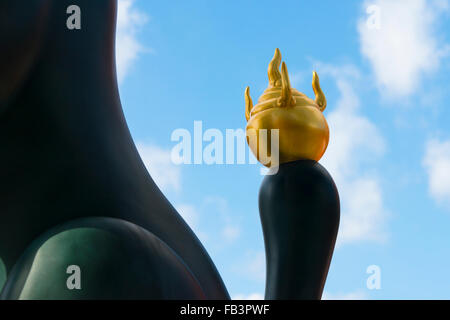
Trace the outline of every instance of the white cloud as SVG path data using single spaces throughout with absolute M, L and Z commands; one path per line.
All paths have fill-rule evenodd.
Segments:
M 247 295 L 243 294 L 237 294 L 232 297 L 232 300 L 264 300 L 264 295 L 260 293 L 252 293 Z
M 202 243 L 203 243 L 209 240 L 209 237 L 207 233 L 203 231 L 200 227 L 200 223 L 201 215 L 198 209 L 194 205 L 188 204 L 180 204 L 175 206 L 177 211 L 182 217 L 196 235 Z
M 225 198 L 214 196 L 209 196 L 204 198 L 199 204 L 185 203 L 181 203 L 175 206 L 177 211 L 196 234 L 202 242 L 209 242 L 210 244 L 222 246 L 234 243 L 241 236 L 241 229 L 239 225 L 232 216 L 227 202 Z M 181 183 L 182 177 L 181 166 L 173 163 L 171 156 L 171 150 L 154 145 L 138 142 L 136 145 L 140 155 L 150 175 L 161 190 L 165 192 L 172 191 L 180 192 L 181 188 Z M 205 225 L 208 225 L 208 233 L 206 231 Z M 208 236 L 213 233 L 213 237 Z
M 214 249 L 221 248 L 225 246 L 233 244 L 241 235 L 241 229 L 238 223 L 232 219 L 227 201 L 221 197 L 215 197 L 209 196 L 204 198 L 201 202 L 196 204 L 186 203 L 175 205 L 177 211 L 196 234 L 206 247 Z
M 134 7 L 134 0 L 119 0 L 118 3 L 117 31 L 116 36 L 116 64 L 118 79 L 119 83 L 122 81 L 128 72 L 132 64 L 137 58 L 140 53 L 144 51 L 144 48 L 138 40 L 136 36 L 138 31 L 148 20 L 147 16 Z
M 436 31 L 436 24 L 442 12 L 448 10 L 448 0 L 435 1 L 415 0 L 372 0 L 364 2 L 364 16 L 359 20 L 358 27 L 360 38 L 361 52 L 371 63 L 380 91 L 391 96 L 405 96 L 414 92 L 419 85 L 424 75 L 433 71 L 439 66 L 441 59 L 449 52 L 449 45 L 439 44 L 439 36 Z M 374 11 L 366 14 L 365 9 L 371 6 L 379 9 L 379 28 L 375 28 L 371 23 Z
M 181 204 L 176 206 L 176 208 L 177 212 L 181 215 L 188 225 L 193 229 L 197 229 L 198 227 L 199 214 L 194 206 L 187 204 Z
M 238 226 L 234 225 L 227 225 L 223 228 L 222 233 L 222 235 L 226 241 L 230 242 L 234 242 L 240 235 L 240 229 Z
M 228 245 L 234 242 L 241 236 L 241 229 L 232 216 L 229 208 L 228 203 L 225 198 L 214 196 L 215 197 L 209 196 L 204 199 L 202 206 L 204 211 L 208 211 L 211 216 L 211 210 L 215 214 L 211 217 L 217 222 L 219 222 L 218 228 L 220 228 L 220 238 L 217 239 L 223 244 L 224 240 Z
M 251 273 L 254 278 L 260 280 L 264 280 L 266 277 L 266 264 L 265 253 L 261 252 L 259 252 L 254 254 L 254 256 L 252 256 L 251 260 L 248 260 L 247 269 L 249 273 Z
M 234 271 L 252 280 L 257 282 L 261 282 L 265 281 L 266 277 L 266 266 L 265 251 L 248 251 L 245 258 L 234 266 Z
M 429 191 L 431 195 L 438 203 L 450 206 L 450 140 L 445 141 L 441 141 L 434 139 L 427 141 L 423 163 L 427 171 L 428 175 Z
M 368 178 L 354 179 L 346 177 L 343 180 L 338 180 L 341 197 L 342 213 L 341 223 L 338 240 L 339 245 L 352 242 L 364 240 L 368 241 L 381 242 L 386 239 L 386 233 L 384 227 L 387 214 L 383 204 L 383 200 L 381 190 L 378 181 L 374 178 Z
M 239 225 L 232 216 L 227 202 L 225 198 L 214 196 L 207 196 L 199 203 L 182 203 L 175 205 L 177 211 L 191 228 L 204 245 L 212 245 L 213 247 L 221 247 L 232 244 L 241 236 L 241 229 Z M 182 173 L 181 166 L 173 164 L 171 156 L 171 150 L 161 148 L 159 146 L 138 142 L 136 145 L 140 155 L 150 175 L 161 190 L 165 192 L 172 191 L 180 192 L 181 188 Z
M 366 294 L 364 292 L 360 291 L 354 291 L 356 292 L 344 293 L 332 294 L 328 292 L 324 292 L 322 298 L 322 300 L 367 300 L 368 298 Z
M 171 160 L 171 151 L 163 149 L 157 146 L 141 143 L 137 143 L 137 148 L 144 163 L 147 169 L 155 182 L 161 190 L 166 191 L 172 190 L 179 191 L 181 187 L 181 168 L 173 163 Z
M 360 77 L 356 68 L 349 66 L 338 68 L 327 65 L 319 65 L 318 68 L 321 74 L 330 75 L 335 78 L 336 83 L 341 95 L 336 107 L 328 113 L 327 118 L 330 129 L 330 141 L 329 146 L 321 162 L 330 173 L 335 181 L 339 191 L 341 203 L 341 220 L 338 238 L 338 246 L 347 243 L 361 241 L 371 241 L 380 242 L 386 239 L 385 225 L 387 213 L 383 203 L 383 198 L 377 173 L 367 173 L 373 170 L 370 163 L 383 154 L 385 147 L 384 141 L 376 126 L 367 118 L 359 113 L 360 100 L 352 85 Z

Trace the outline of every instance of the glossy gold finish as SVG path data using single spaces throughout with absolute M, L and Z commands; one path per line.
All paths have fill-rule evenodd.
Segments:
M 279 129 L 279 164 L 297 160 L 306 159 L 318 161 L 323 155 L 328 145 L 329 139 L 329 129 L 325 118 L 322 112 L 326 109 L 327 101 L 320 87 L 319 78 L 316 72 L 313 72 L 312 86 L 315 94 L 315 100 L 310 99 L 302 93 L 291 87 L 286 64 L 282 63 L 280 73 L 281 55 L 280 50 L 277 48 L 268 68 L 269 85 L 254 107 L 250 96 L 249 87 L 245 89 L 246 117 L 248 122 L 246 127 L 248 144 L 254 155 L 260 162 L 269 167 L 278 164 L 269 162 L 263 160 L 261 154 L 271 156 L 271 139 L 270 130 Z M 264 129 L 267 129 L 267 139 L 260 139 L 266 132 L 259 132 Z M 256 139 L 248 138 L 252 136 Z

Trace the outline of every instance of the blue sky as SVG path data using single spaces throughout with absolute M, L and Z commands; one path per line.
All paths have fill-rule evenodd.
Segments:
M 174 165 L 169 154 L 176 143 L 170 140 L 172 132 L 182 127 L 193 133 L 194 121 L 202 121 L 203 129 L 215 128 L 224 133 L 226 129 L 245 128 L 244 89 L 248 84 L 255 101 L 267 86 L 267 66 L 276 47 L 280 49 L 289 71 L 292 86 L 312 97 L 311 72 L 317 70 L 328 104 L 325 114 L 330 127 L 330 145 L 321 163 L 330 171 L 340 191 L 342 211 L 338 241 L 325 288 L 325 299 L 450 299 L 450 279 L 447 275 L 450 267 L 450 151 L 450 6 L 447 0 L 347 1 L 286 1 L 279 5 L 271 1 L 169 1 L 120 0 L 117 45 L 117 59 L 122 103 L 130 129 L 149 171 L 169 199 L 195 231 L 212 257 L 233 298 L 257 298 L 264 294 L 265 269 L 264 248 L 257 204 L 258 191 L 262 180 L 259 164 L 237 165 Z M 366 285 L 367 267 L 377 265 L 381 272 L 381 289 L 369 290 Z

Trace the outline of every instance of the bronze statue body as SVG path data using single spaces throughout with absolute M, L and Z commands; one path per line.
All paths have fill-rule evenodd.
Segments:
M 128 130 L 121 107 L 116 81 L 114 51 L 116 12 L 116 0 L 29 0 L 25 1 L 7 0 L 0 2 L 1 21 L 0 28 L 0 61 L 7 66 L 0 73 L 0 213 L 0 255 L 8 273 L 8 279 L 2 294 L 2 298 L 153 298 L 189 298 L 228 299 L 228 294 L 214 265 L 198 239 L 156 186 L 143 165 Z M 68 290 L 64 281 L 47 273 L 32 280 L 31 276 L 40 274 L 42 270 L 55 268 L 67 279 L 66 267 L 70 264 L 80 265 L 85 274 L 91 266 L 102 265 L 102 273 L 111 275 L 110 283 L 117 283 L 117 289 L 112 291 L 99 274 L 84 280 L 86 290 Z M 66 26 L 66 8 L 74 3 L 82 8 L 82 30 L 69 30 Z M 173 277 L 197 284 L 201 290 L 163 290 L 159 296 L 156 288 L 165 286 Z M 80 261 L 61 256 L 75 246 L 81 249 L 89 247 L 98 252 L 110 252 L 102 256 L 82 256 Z M 55 255 L 61 255 L 60 261 L 37 260 L 42 245 L 47 250 L 55 250 Z M 134 257 L 121 265 L 123 270 L 113 264 L 120 252 Z M 97 230 L 98 235 L 91 235 L 89 242 L 79 243 L 83 238 L 79 230 Z M 44 243 L 65 232 L 53 249 Z M 145 242 L 139 250 L 130 243 L 137 238 Z M 106 236 L 117 241 L 102 241 L 106 247 L 94 239 Z M 24 291 L 28 283 L 34 283 L 35 290 Z M 161 257 L 159 261 L 149 257 L 151 251 Z M 52 285 L 59 290 L 46 290 L 46 285 Z M 148 282 L 144 281 L 145 274 L 152 270 L 154 274 L 148 274 Z M 89 285 L 93 286 L 90 295 L 86 296 Z M 140 265 L 130 266 L 137 260 L 142 260 Z M 143 250 L 147 245 L 152 251 Z M 133 276 L 135 272 L 143 278 Z
M 267 266 L 266 289 L 266 299 L 321 299 L 333 252 L 339 224 L 339 196 L 335 185 L 331 177 L 322 165 L 312 160 L 300 160 L 292 162 L 281 164 L 276 174 L 266 176 L 260 189 L 259 200 L 260 215 L 263 228 L 265 242 Z
M 113 0 L 2 0 L 0 4 L 0 148 L 0 259 L 6 268 L 7 278 L 0 295 L 1 299 L 229 299 L 229 295 L 211 259 L 195 235 L 153 182 L 141 160 L 131 137 L 122 112 L 115 73 L 114 44 L 117 2 Z M 265 178 L 260 195 L 260 207 L 265 237 L 268 262 L 267 299 L 288 298 L 320 299 L 332 253 L 338 225 L 339 201 L 333 181 L 323 168 L 314 161 L 288 158 L 290 162 L 280 164 L 280 174 Z M 66 9 L 73 4 L 82 8 L 82 29 L 66 28 Z M 71 288 L 68 282 L 69 271 L 74 266 L 79 267 L 83 276 L 79 288 Z M 315 141 L 322 141 L 326 134 L 323 126 Z

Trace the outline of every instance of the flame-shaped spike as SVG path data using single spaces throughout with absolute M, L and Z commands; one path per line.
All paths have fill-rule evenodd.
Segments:
M 313 75 L 312 85 L 315 95 L 315 102 L 319 107 L 322 112 L 324 111 L 327 105 L 326 97 L 321 89 L 318 75 L 314 70 Z
M 281 83 L 282 89 L 281 96 L 278 102 L 279 106 L 289 106 L 295 104 L 295 101 L 292 95 L 290 82 L 287 68 L 285 62 L 283 62 L 281 68 Z
M 281 86 L 281 76 L 279 71 L 281 60 L 281 54 L 280 49 L 276 48 L 274 55 L 270 63 L 269 64 L 268 71 L 269 85 L 273 87 L 277 87 Z
M 253 107 L 253 103 L 250 94 L 250 90 L 248 86 L 247 86 L 245 90 L 245 106 L 246 104 L 245 116 L 247 121 L 249 120 L 251 111 Z

